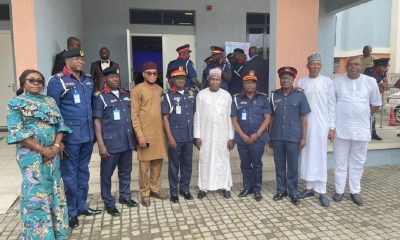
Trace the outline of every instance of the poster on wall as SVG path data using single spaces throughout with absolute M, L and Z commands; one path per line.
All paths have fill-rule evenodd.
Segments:
M 247 59 L 251 59 L 250 58 L 248 54 L 248 51 L 250 47 L 250 43 L 242 42 L 225 42 L 225 49 L 226 55 L 230 53 L 233 53 L 235 48 L 239 48 L 243 49 L 246 55 L 247 55 Z

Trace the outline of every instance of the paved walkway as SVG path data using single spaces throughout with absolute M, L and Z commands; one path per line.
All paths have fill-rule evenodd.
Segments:
M 341 203 L 331 203 L 331 207 L 327 209 L 320 206 L 316 196 L 305 200 L 298 206 L 292 205 L 287 198 L 277 203 L 272 200 L 275 187 L 275 181 L 268 181 L 264 183 L 263 195 L 264 199 L 260 202 L 256 202 L 252 197 L 241 199 L 236 196 L 240 190 L 239 184 L 234 186 L 231 199 L 225 200 L 219 192 L 210 193 L 205 199 L 188 201 L 181 198 L 179 204 L 172 204 L 169 200 L 164 201 L 153 199 L 149 208 L 141 207 L 130 209 L 117 204 L 122 216 L 113 218 L 105 213 L 92 217 L 80 217 L 81 226 L 73 230 L 71 239 L 203 239 L 400 239 L 400 197 L 398 184 L 400 180 L 400 166 L 371 167 L 366 169 L 363 181 L 364 206 L 359 207 L 352 203 L 347 193 Z M 18 208 L 18 204 L 9 210 L 7 214 L 0 215 L 0 239 L 17 239 L 21 230 Z M 104 208 L 98 193 L 89 195 L 90 206 Z M 328 193 L 331 197 L 334 190 L 332 171 L 329 171 Z M 139 192 L 133 191 L 134 199 L 139 200 Z M 192 193 L 196 193 L 197 189 L 192 188 Z

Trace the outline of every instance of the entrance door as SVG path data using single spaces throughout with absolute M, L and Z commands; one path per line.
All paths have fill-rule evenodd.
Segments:
M 6 31 L 0 30 L 0 51 L 1 55 L 0 60 L 0 70 L 1 74 L 0 83 L 0 107 L 2 114 L 0 114 L 0 127 L 2 128 L 7 126 L 6 116 L 5 111 L 8 101 L 15 96 L 16 85 L 16 81 L 14 67 L 14 60 L 12 44 L 11 31 Z

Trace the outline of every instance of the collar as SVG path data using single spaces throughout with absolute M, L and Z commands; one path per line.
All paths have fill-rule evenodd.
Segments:
M 107 63 L 112 62 L 108 59 L 109 60 L 102 60 L 101 58 L 100 62 L 103 63 Z
M 74 75 L 70 72 L 66 66 L 64 66 L 63 71 L 64 74 L 70 78 L 72 78 L 72 77 L 76 79 Z M 82 81 L 82 76 L 83 76 L 82 72 L 80 73 L 81 79 Z
M 111 90 L 105 83 L 103 90 L 104 94 L 108 94 L 112 92 L 114 90 Z M 117 90 L 121 92 L 122 92 L 121 89 L 118 88 Z
M 181 55 L 180 55 L 179 54 L 178 59 L 185 60 L 187 59 L 183 56 Z
M 372 70 L 372 75 L 375 76 L 384 75 L 384 72 L 381 73 L 378 69 L 378 68 L 374 66 Z
M 292 84 L 289 94 L 290 93 L 293 93 L 294 92 L 294 88 Z M 282 86 L 279 90 L 279 92 L 283 93 L 281 92 L 283 92 Z
M 255 55 L 251 57 L 250 60 L 251 60 L 256 57 L 258 57 L 258 55 Z

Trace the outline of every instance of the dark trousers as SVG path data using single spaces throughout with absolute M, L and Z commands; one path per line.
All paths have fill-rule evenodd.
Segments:
M 88 207 L 86 202 L 88 193 L 89 185 L 89 181 L 90 175 L 88 167 L 93 149 L 93 142 L 85 142 L 87 143 L 75 144 L 65 144 L 65 152 L 69 155 L 63 160 L 61 160 L 61 166 L 60 164 L 62 178 L 64 183 L 64 187 L 67 200 L 68 209 L 68 213 L 70 217 L 74 217 L 80 212 L 86 211 Z
M 372 117 L 371 115 L 371 122 L 372 120 L 371 129 L 371 135 L 375 135 L 376 133 L 376 124 L 375 113 Z
M 298 142 L 278 141 L 272 141 L 276 174 L 277 189 L 277 193 L 284 194 L 288 192 L 290 197 L 297 197 L 298 175 L 298 160 L 300 151 Z
M 179 190 L 183 192 L 188 192 L 191 179 L 192 171 L 193 142 L 192 141 L 188 142 L 181 142 L 177 143 L 176 149 L 168 148 L 168 159 L 169 157 L 168 166 L 168 175 L 170 188 L 170 192 L 171 196 L 173 195 L 177 195 L 178 184 L 179 182 Z
M 127 151 L 116 153 L 111 153 L 107 159 L 102 159 L 100 167 L 101 181 L 101 196 L 105 206 L 110 207 L 115 206 L 115 199 L 112 195 L 111 190 L 111 179 L 115 169 L 118 165 L 119 190 L 120 198 L 129 200 L 131 197 L 130 185 L 131 181 L 132 163 L 132 150 L 127 150 Z
M 240 166 L 243 178 L 243 187 L 247 190 L 256 192 L 261 191 L 262 185 L 262 167 L 263 169 L 262 157 L 264 152 L 265 142 L 260 141 L 249 145 L 247 144 L 238 144 L 237 147 L 239 154 L 241 162 Z

